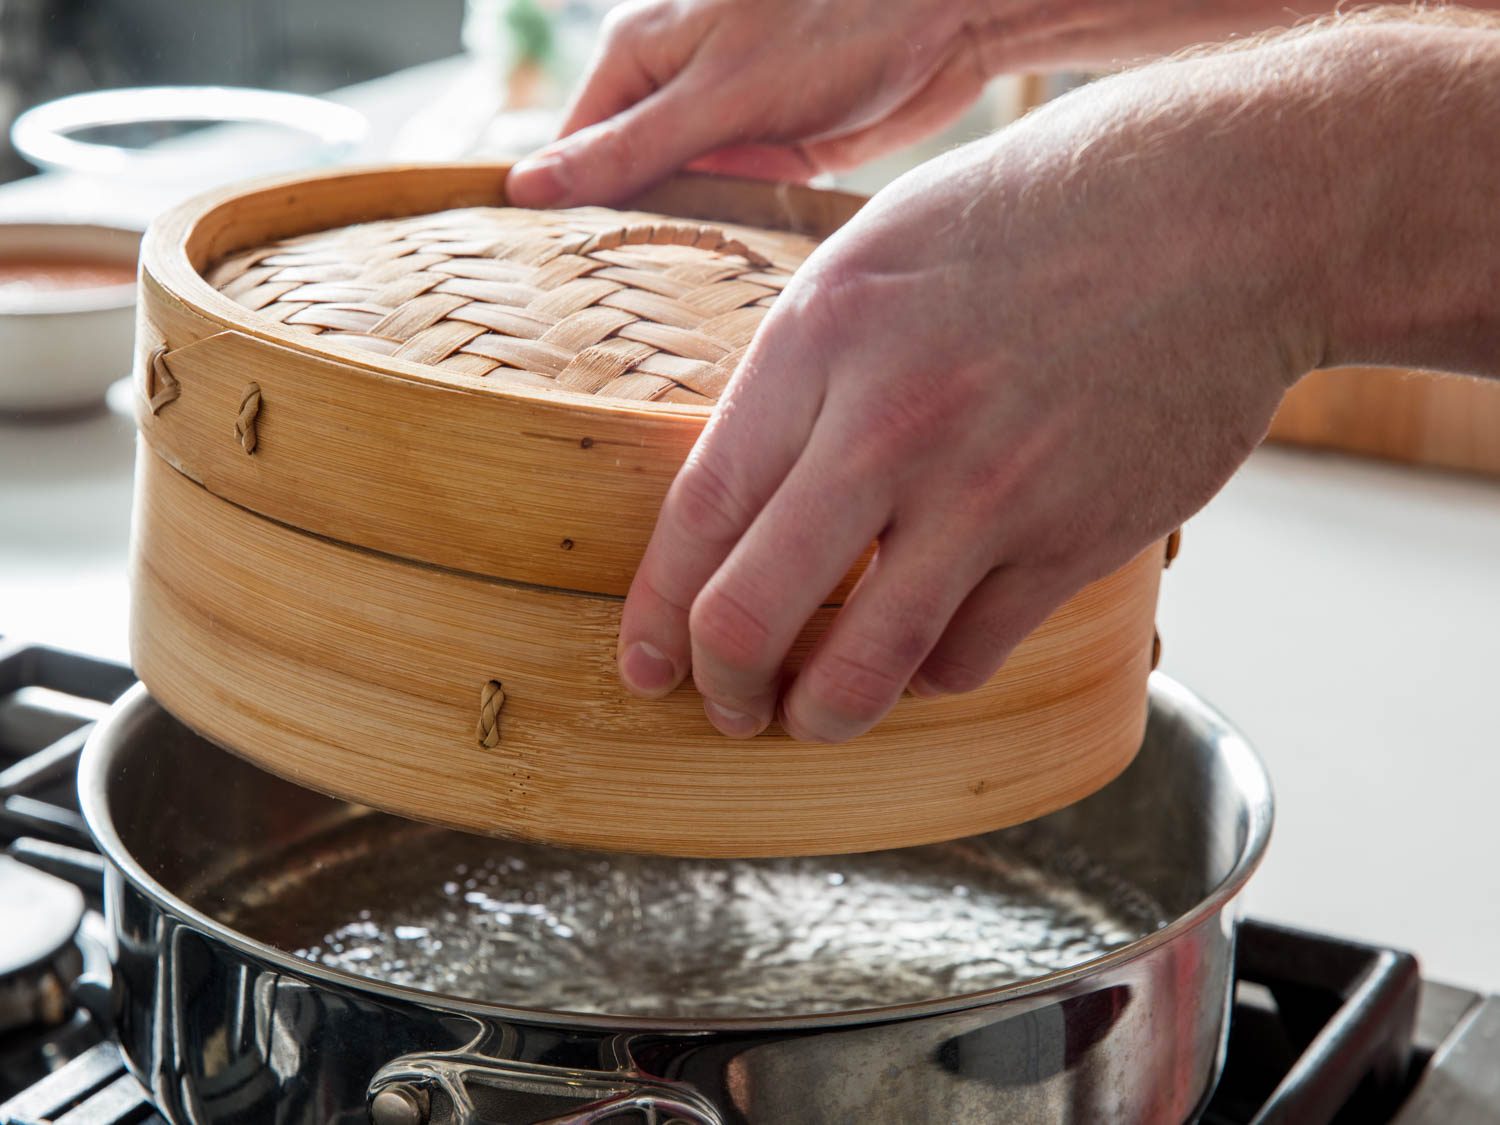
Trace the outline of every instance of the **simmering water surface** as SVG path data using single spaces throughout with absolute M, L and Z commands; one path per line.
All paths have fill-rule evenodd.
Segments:
M 1162 908 L 1085 857 L 1018 830 L 976 841 L 852 857 L 734 861 L 591 855 L 433 831 L 385 842 L 375 854 L 358 822 L 314 851 L 294 876 L 262 883 L 259 898 L 224 921 L 310 960 L 392 983 L 513 1006 L 662 1018 L 810 1014 L 928 1000 L 992 988 L 1070 967 L 1135 940 L 1165 923 Z

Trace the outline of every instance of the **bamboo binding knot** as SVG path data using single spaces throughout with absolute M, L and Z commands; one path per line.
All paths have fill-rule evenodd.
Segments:
M 249 383 L 243 393 L 235 425 L 235 437 L 247 455 L 254 453 L 257 443 L 257 434 L 256 419 L 260 409 L 262 397 L 258 383 Z
M 180 395 L 180 384 L 166 364 L 167 348 L 164 344 L 152 350 L 147 361 L 147 376 L 146 393 L 147 403 L 152 415 L 158 414 L 163 407 L 176 400 Z
M 483 687 L 481 693 L 480 713 L 476 731 L 476 736 L 480 746 L 490 748 L 498 745 L 500 738 L 500 713 L 506 699 L 501 683 L 496 680 L 489 680 Z
M 598 250 L 612 250 L 624 245 L 669 245 L 690 246 L 706 251 L 743 257 L 749 264 L 757 268 L 764 268 L 772 264 L 769 259 L 748 247 L 742 240 L 728 238 L 722 229 L 705 225 L 681 223 L 658 223 L 654 224 L 639 224 L 611 229 L 591 236 L 573 252 L 586 256 Z

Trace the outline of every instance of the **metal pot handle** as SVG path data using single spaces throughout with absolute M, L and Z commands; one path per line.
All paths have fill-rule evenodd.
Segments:
M 493 1058 L 482 1054 L 462 1050 L 401 1056 L 382 1067 L 368 1085 L 368 1105 L 372 1125 L 594 1125 L 622 1112 L 638 1111 L 650 1125 L 724 1125 L 714 1106 L 688 1086 L 616 1071 L 582 1070 Z M 481 1104 L 504 1099 L 505 1094 L 525 1095 L 535 1104 L 536 1097 L 585 1102 L 544 1118 L 507 1116 L 499 1121 L 487 1115 Z

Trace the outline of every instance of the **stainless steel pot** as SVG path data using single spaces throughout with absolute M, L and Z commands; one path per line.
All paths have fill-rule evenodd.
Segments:
M 218 920 L 236 915 L 237 896 L 276 894 L 279 858 L 303 855 L 331 830 L 359 818 L 366 839 L 399 839 L 403 823 L 302 789 L 253 768 L 193 735 L 137 687 L 96 730 L 83 757 L 79 780 L 84 812 L 108 861 L 107 911 L 115 941 L 111 1009 L 130 1065 L 175 1123 L 322 1125 L 373 1120 L 379 1125 L 490 1125 L 544 1122 L 752 1123 L 1179 1122 L 1195 1117 L 1210 1092 L 1222 1060 L 1232 979 L 1233 899 L 1260 860 L 1271 824 L 1271 795 L 1262 764 L 1225 721 L 1177 684 L 1153 678 L 1150 722 L 1140 757 L 1117 781 L 1085 801 L 1023 829 L 1067 840 L 1161 903 L 1171 922 L 1115 951 L 1070 969 L 984 992 L 875 1009 L 794 1016 L 701 1020 L 631 1018 L 522 1009 L 401 987 L 334 970 L 274 948 Z M 368 857 L 373 870 L 402 861 L 388 852 Z

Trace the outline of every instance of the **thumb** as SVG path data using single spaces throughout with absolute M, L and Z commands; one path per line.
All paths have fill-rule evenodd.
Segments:
M 505 186 L 510 203 L 524 207 L 562 207 L 586 204 L 609 204 L 628 198 L 697 157 L 742 139 L 741 117 L 724 94 L 704 91 L 684 75 L 617 115 L 567 136 L 514 164 Z

